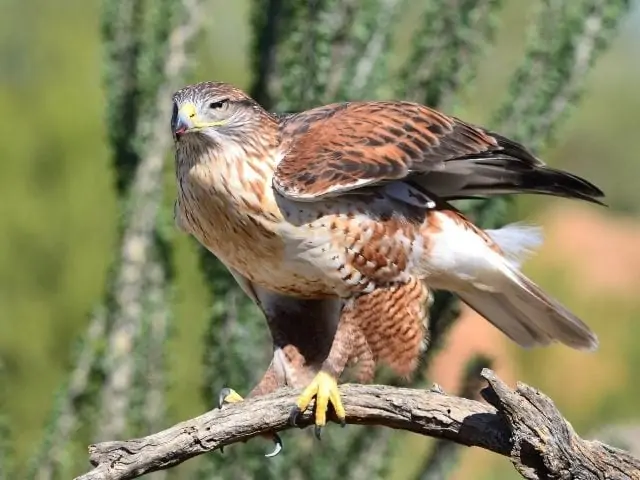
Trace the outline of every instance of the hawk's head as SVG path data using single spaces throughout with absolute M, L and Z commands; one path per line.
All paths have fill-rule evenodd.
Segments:
M 203 142 L 223 147 L 230 142 L 236 144 L 249 138 L 261 128 L 264 119 L 271 117 L 260 105 L 238 88 L 228 84 L 219 82 L 204 82 L 183 87 L 173 95 L 173 112 L 171 122 L 171 129 L 176 141 Z

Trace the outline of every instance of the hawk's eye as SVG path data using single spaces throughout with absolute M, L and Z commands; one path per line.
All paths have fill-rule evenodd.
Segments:
M 228 102 L 227 98 L 219 101 L 209 103 L 209 108 L 212 109 L 219 109 L 226 105 Z

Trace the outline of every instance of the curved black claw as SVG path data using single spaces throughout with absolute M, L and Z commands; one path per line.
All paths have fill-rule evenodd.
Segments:
M 322 429 L 323 427 L 319 425 L 315 425 L 314 433 L 316 438 L 321 441 Z M 346 425 L 346 419 L 344 418 L 340 418 L 340 424 L 343 429 Z
M 230 388 L 226 387 L 220 390 L 218 398 L 218 408 L 221 409 L 225 402 L 225 399 L 234 391 Z
M 274 449 L 271 453 L 267 454 L 265 454 L 265 457 L 270 458 L 277 456 L 281 451 L 283 447 L 283 443 L 280 436 L 276 433 L 274 433 L 273 436 L 273 440 L 275 444 L 275 448 Z
M 291 411 L 289 416 L 289 420 L 288 421 L 291 426 L 295 427 L 299 426 L 297 424 L 297 420 L 300 414 L 302 413 L 299 407 L 295 406 L 294 406 Z

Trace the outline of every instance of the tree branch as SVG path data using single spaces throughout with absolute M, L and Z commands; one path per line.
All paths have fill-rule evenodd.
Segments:
M 347 414 L 347 424 L 378 425 L 451 440 L 462 445 L 475 446 L 509 457 L 517 470 L 527 479 L 601 478 L 614 479 L 640 479 L 640 461 L 625 452 L 596 441 L 586 441 L 577 436 L 570 424 L 564 419 L 550 399 L 532 387 L 519 383 L 515 390 L 510 389 L 491 370 L 485 369 L 481 374 L 489 383 L 481 394 L 490 404 L 447 395 L 439 392 L 371 385 L 341 385 L 340 390 Z M 222 410 L 215 409 L 200 416 L 144 438 L 100 443 L 89 447 L 90 461 L 96 468 L 75 480 L 115 480 L 136 478 L 146 473 L 171 467 L 193 457 L 227 445 L 247 440 L 262 433 L 289 429 L 288 417 L 297 392 L 290 389 L 282 389 L 272 394 L 225 406 Z M 306 426 L 312 424 L 312 415 L 308 412 L 299 419 L 299 425 Z
M 423 464 L 419 470 L 415 480 L 437 480 L 449 478 L 451 473 L 457 465 L 462 449 L 460 445 L 448 440 L 440 439 L 434 443 L 429 455 L 425 456 L 423 460 Z M 461 386 L 458 395 L 463 398 L 472 399 L 479 399 L 481 390 L 484 386 L 484 381 L 480 376 L 485 369 L 489 369 L 492 364 L 492 360 L 484 355 L 474 355 L 467 363 L 463 371 Z

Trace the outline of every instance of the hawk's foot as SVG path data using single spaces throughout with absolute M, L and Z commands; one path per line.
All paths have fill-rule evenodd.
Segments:
M 234 390 L 230 388 L 226 387 L 221 389 L 218 396 L 218 408 L 221 409 L 224 404 L 232 403 L 236 403 L 244 400 L 245 399 Z
M 218 408 L 221 409 L 225 404 L 241 402 L 245 399 L 231 388 L 226 387 L 221 389 L 218 396 Z M 282 449 L 282 441 L 279 435 L 274 432 L 261 435 L 268 438 L 275 443 L 274 451 L 264 456 L 269 458 L 278 455 Z M 220 447 L 220 452 L 224 454 L 224 447 Z
M 343 427 L 345 426 L 345 412 L 338 389 L 337 379 L 326 372 L 320 371 L 313 380 L 304 390 L 297 400 L 296 405 L 291 412 L 289 421 L 294 426 L 299 415 L 306 410 L 314 397 L 316 398 L 315 411 L 315 435 L 319 440 L 321 437 L 321 430 L 326 424 L 326 420 L 329 403 L 331 403 L 340 422 Z

